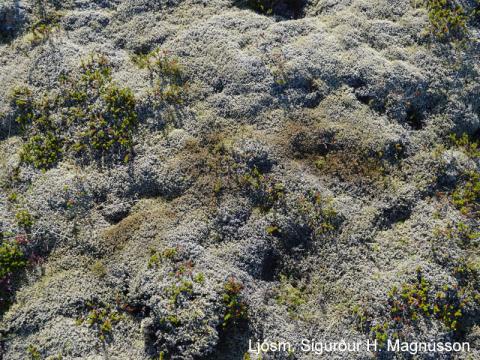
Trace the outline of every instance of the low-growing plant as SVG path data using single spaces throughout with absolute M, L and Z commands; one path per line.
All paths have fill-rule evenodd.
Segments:
M 98 260 L 91 265 L 90 269 L 94 275 L 98 277 L 99 278 L 104 278 L 107 274 L 107 270 L 105 266 L 102 261 Z
M 297 201 L 297 209 L 307 225 L 314 231 L 315 235 L 320 235 L 327 232 L 335 230 L 335 220 L 337 217 L 337 213 L 332 204 L 332 200 L 323 196 L 317 191 L 310 191 L 305 195 L 300 197 Z
M 430 33 L 435 37 L 441 40 L 463 40 L 468 34 L 467 24 L 469 17 L 463 7 L 454 0 L 427 0 L 427 6 L 430 25 Z
M 133 63 L 141 69 L 148 69 L 153 86 L 152 95 L 155 100 L 157 105 L 164 103 L 175 104 L 179 105 L 183 103 L 187 88 L 185 77 L 183 73 L 182 67 L 177 59 L 172 57 L 165 51 L 156 49 L 146 54 L 136 54 L 131 57 Z
M 112 335 L 113 327 L 125 318 L 123 315 L 109 305 L 99 304 L 89 302 L 87 305 L 88 313 L 85 315 L 77 318 L 77 325 L 85 325 L 93 330 L 102 342 L 109 341 Z
M 255 166 L 250 170 L 238 178 L 240 185 L 250 193 L 262 211 L 266 212 L 276 205 L 278 205 L 285 196 L 285 189 L 283 184 L 275 181 L 271 176 L 264 174 Z
M 306 297 L 303 288 L 294 286 L 288 279 L 286 276 L 282 275 L 280 278 L 280 286 L 277 292 L 276 300 L 279 305 L 285 306 L 290 317 L 295 318 L 299 317 L 299 308 L 306 303 Z
M 465 154 L 472 158 L 480 158 L 480 150 L 478 147 L 478 142 L 472 140 L 468 134 L 464 133 L 460 137 L 455 134 L 451 134 L 449 138 L 452 145 L 457 148 L 462 150 Z
M 239 321 L 247 319 L 247 305 L 241 297 L 241 293 L 244 287 L 242 283 L 237 280 L 232 276 L 227 279 L 224 285 L 223 302 L 225 306 L 225 313 L 223 317 L 223 321 L 222 326 L 224 329 L 239 322 Z
M 45 170 L 54 166 L 66 155 L 70 154 L 78 159 L 103 161 L 107 158 L 114 160 L 121 159 L 126 162 L 130 160 L 133 146 L 133 137 L 138 125 L 135 97 L 129 88 L 122 88 L 115 84 L 111 75 L 111 67 L 106 57 L 99 55 L 93 56 L 82 62 L 79 73 L 60 77 L 60 93 L 54 92 L 34 96 L 32 90 L 26 87 L 17 88 L 11 93 L 12 105 L 16 115 L 16 120 L 22 130 L 25 143 L 21 152 L 21 160 L 37 168 Z
M 31 344 L 30 344 L 27 349 L 27 353 L 28 353 L 31 360 L 41 360 L 41 354 L 37 347 Z
M 17 221 L 18 227 L 24 230 L 25 231 L 29 231 L 33 225 L 33 218 L 29 211 L 27 210 L 19 210 L 15 215 L 15 217 Z
M 389 293 L 389 300 L 390 312 L 392 320 L 400 324 L 406 324 L 418 321 L 421 317 L 428 318 L 435 318 L 439 320 L 451 331 L 458 331 L 460 327 L 459 322 L 463 315 L 462 311 L 466 303 L 463 298 L 465 294 L 457 288 L 447 285 L 443 286 L 441 290 L 435 290 L 431 284 L 425 279 L 419 270 L 417 273 L 417 281 L 403 284 L 400 288 L 393 287 Z
M 171 287 L 167 289 L 168 295 L 169 293 L 170 304 L 174 306 L 178 306 L 180 297 L 190 297 L 193 293 L 193 283 L 189 280 L 183 279 L 178 283 L 174 283 Z
M 25 254 L 17 244 L 14 242 L 3 241 L 0 246 L 0 279 L 3 279 L 25 268 L 27 264 L 27 260 Z
M 45 42 L 50 39 L 51 35 L 60 28 L 59 19 L 60 19 L 59 15 L 55 13 L 56 14 L 51 14 L 42 19 L 37 20 L 32 24 L 30 28 L 31 32 L 31 36 L 29 39 L 33 45 L 37 45 Z
M 470 214 L 476 214 L 478 210 L 478 206 L 480 199 L 480 173 L 474 171 L 470 171 L 464 175 L 465 180 L 459 183 L 454 191 L 452 195 L 453 204 L 465 215 Z
M 368 333 L 380 343 L 389 338 L 399 338 L 404 339 L 408 337 L 412 326 L 418 326 L 420 321 L 438 321 L 455 337 L 461 336 L 469 322 L 471 317 L 477 312 L 476 308 L 480 305 L 480 293 L 478 292 L 479 278 L 478 268 L 460 260 L 453 270 L 453 274 L 457 280 L 457 284 L 453 285 L 446 284 L 440 287 L 435 286 L 423 276 L 421 269 L 417 269 L 416 279 L 391 288 L 387 295 L 386 313 L 382 315 L 381 319 L 375 319 L 360 306 L 355 307 L 353 313 L 362 331 Z M 376 323 L 375 327 L 370 325 Z
M 148 268 L 152 268 L 158 266 L 161 262 L 163 260 L 169 260 L 174 261 L 179 260 L 179 253 L 178 248 L 172 247 L 168 248 L 166 248 L 162 251 L 160 252 L 156 250 L 152 249 L 151 249 L 150 253 L 150 257 L 148 263 Z

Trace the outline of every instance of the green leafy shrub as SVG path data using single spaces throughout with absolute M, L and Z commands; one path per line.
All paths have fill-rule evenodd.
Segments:
M 478 204 L 480 200 L 480 173 L 475 171 L 471 171 L 465 174 L 465 181 L 458 184 L 456 188 L 452 194 L 453 203 L 463 214 L 476 213 L 478 210 Z
M 27 351 L 29 355 L 31 360 L 41 360 L 41 354 L 36 346 L 30 344 L 27 349 Z
M 21 210 L 17 212 L 15 216 L 17 221 L 18 226 L 26 231 L 30 230 L 33 224 L 33 220 L 32 216 L 28 210 Z
M 222 298 L 226 309 L 223 319 L 222 327 L 225 328 L 247 318 L 247 306 L 241 297 L 241 293 L 243 289 L 243 284 L 237 280 L 233 276 L 228 278 L 224 285 L 224 293 Z
M 88 312 L 86 315 L 82 316 L 77 319 L 77 325 L 85 324 L 89 328 L 90 328 L 95 332 L 99 339 L 103 342 L 110 340 L 112 335 L 113 327 L 121 321 L 125 317 L 109 305 L 99 304 L 89 302 L 87 304 Z
M 136 110 L 136 100 L 131 90 L 127 88 L 122 88 L 113 82 L 110 65 L 105 56 L 93 56 L 82 62 L 79 73 L 60 77 L 60 93 L 53 92 L 34 97 L 31 89 L 24 87 L 15 89 L 12 95 L 12 105 L 16 114 L 16 120 L 22 130 L 25 141 L 21 154 L 22 161 L 40 169 L 48 169 L 56 165 L 67 153 L 85 161 L 90 160 L 121 159 L 128 162 L 132 153 L 134 133 L 139 125 Z
M 381 319 L 374 319 L 372 315 L 359 306 L 355 307 L 353 313 L 362 330 L 366 332 L 379 341 L 379 345 L 385 343 L 388 338 L 395 338 L 406 339 L 411 333 L 412 327 L 416 327 L 420 321 L 430 321 L 435 320 L 443 324 L 446 330 L 452 333 L 455 338 L 461 336 L 473 317 L 477 316 L 480 303 L 480 293 L 478 292 L 479 280 L 478 269 L 461 260 L 453 270 L 453 274 L 457 280 L 457 284 L 437 287 L 423 277 L 422 271 L 418 268 L 416 279 L 391 288 L 389 292 L 386 307 L 386 313 L 381 315 Z
M 441 40 L 463 40 L 468 34 L 467 23 L 469 18 L 464 8 L 453 0 L 427 0 L 427 6 L 430 25 L 430 33 L 437 38 Z
M 25 268 L 27 264 L 26 256 L 18 245 L 14 243 L 8 242 L 3 242 L 0 246 L 0 279 L 4 278 L 13 274 Z
M 300 307 L 306 303 L 306 297 L 303 288 L 294 286 L 287 278 L 286 276 L 282 275 L 280 278 L 280 286 L 277 292 L 276 300 L 278 304 L 286 307 L 290 317 L 295 318 L 299 316 L 298 311 Z
M 420 275 L 417 282 L 404 284 L 400 289 L 393 287 L 389 294 L 389 299 L 391 315 L 395 321 L 404 323 L 415 322 L 422 316 L 427 318 L 434 317 L 442 321 L 446 327 L 452 330 L 458 330 L 458 321 L 462 314 L 462 304 L 457 293 L 453 288 L 446 286 L 440 291 L 434 292 L 430 283 Z

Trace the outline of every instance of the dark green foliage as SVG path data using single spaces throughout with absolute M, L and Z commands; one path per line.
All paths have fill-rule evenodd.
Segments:
M 417 282 L 403 284 L 400 289 L 393 287 L 389 294 L 389 303 L 391 316 L 394 322 L 402 324 L 406 324 L 418 321 L 420 317 L 431 318 L 435 318 L 439 320 L 449 329 L 455 331 L 459 329 L 459 320 L 462 316 L 462 311 L 463 305 L 458 290 L 447 285 L 440 291 L 434 291 L 431 285 L 419 272 Z
M 18 226 L 25 231 L 29 231 L 33 224 L 33 220 L 32 216 L 29 212 L 28 210 L 21 210 L 17 212 L 15 216 L 17 221 Z
M 427 6 L 430 25 L 430 31 L 433 36 L 443 41 L 450 40 L 461 40 L 468 36 L 467 22 L 469 18 L 464 8 L 453 0 L 427 0 Z
M 35 97 L 30 89 L 24 87 L 15 89 L 12 95 L 12 105 L 16 114 L 16 120 L 22 130 L 25 141 L 21 155 L 22 161 L 40 169 L 48 169 L 54 166 L 67 154 L 74 155 L 77 159 L 90 160 L 129 160 L 133 145 L 133 137 L 138 125 L 135 97 L 130 89 L 120 87 L 112 81 L 110 64 L 104 56 L 92 56 L 86 61 L 82 62 L 79 73 L 71 76 L 63 76 L 60 80 L 60 93 L 54 92 Z
M 453 204 L 465 215 L 472 215 L 477 213 L 480 200 L 480 173 L 475 170 L 471 170 L 462 174 L 452 195 Z M 472 140 L 467 134 L 463 134 L 460 138 L 455 135 L 451 135 L 450 140 L 453 146 L 463 151 L 466 155 L 475 160 L 480 159 L 480 152 L 477 142 Z
M 3 235 L 0 232 L 0 311 L 0 315 L 7 310 L 11 302 L 14 289 L 13 286 L 12 281 L 27 265 L 27 258 L 20 246 L 15 242 L 10 242 L 2 239 Z
M 233 276 L 228 278 L 224 286 L 223 302 L 224 302 L 226 310 L 223 319 L 223 328 L 227 328 L 227 327 L 247 318 L 247 306 L 241 297 L 241 293 L 243 289 L 243 284 L 237 280 Z
M 465 179 L 463 182 L 460 182 L 455 190 L 452 195 L 453 202 L 456 207 L 464 214 L 468 214 L 477 213 L 480 200 L 480 173 L 475 171 L 471 171 L 464 175 Z
M 77 319 L 77 325 L 85 324 L 89 328 L 93 330 L 101 341 L 104 342 L 111 340 L 114 325 L 118 324 L 123 319 L 123 315 L 109 305 L 93 303 L 92 301 L 87 304 L 88 313 L 86 315 L 82 316 Z
M 255 166 L 246 173 L 238 178 L 239 184 L 253 196 L 255 201 L 262 211 L 266 212 L 280 202 L 285 197 L 285 190 L 283 185 L 275 181 L 271 176 L 264 174 Z
M 41 355 L 37 347 L 31 344 L 30 344 L 27 349 L 27 351 L 29 355 L 31 360 L 41 360 Z
M 10 242 L 3 242 L 0 246 L 0 280 L 15 273 L 25 268 L 27 264 L 26 257 L 22 250 L 16 243 Z
M 462 260 L 457 260 L 457 264 L 452 273 L 456 279 L 457 283 L 453 285 L 447 284 L 438 288 L 429 281 L 425 279 L 420 269 L 418 269 L 416 279 L 393 287 L 388 293 L 386 311 L 381 318 L 374 319 L 362 306 L 355 306 L 353 312 L 360 329 L 378 340 L 380 344 L 384 344 L 388 338 L 395 338 L 404 339 L 408 337 L 412 327 L 416 327 L 420 321 L 438 321 L 450 332 L 456 337 L 461 337 L 467 327 L 474 325 L 480 303 L 479 282 L 480 277 L 476 267 Z M 376 325 L 372 326 L 375 320 Z

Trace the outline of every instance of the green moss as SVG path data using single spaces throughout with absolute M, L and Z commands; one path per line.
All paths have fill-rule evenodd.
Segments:
M 24 230 L 27 231 L 31 228 L 33 224 L 33 220 L 32 216 L 28 210 L 21 210 L 16 213 L 15 217 L 17 221 L 18 226 Z

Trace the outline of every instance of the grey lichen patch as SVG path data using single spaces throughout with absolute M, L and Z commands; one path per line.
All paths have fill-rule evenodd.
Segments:
M 478 48 L 472 40 L 478 35 L 478 4 L 469 1 L 413 2 L 405 0 L 265 1 L 144 1 L 124 0 L 64 3 L 45 1 L 0 2 L 0 33 L 9 37 L 0 41 L 0 239 L 3 263 L 0 294 L 9 300 L 2 311 L 0 348 L 4 359 L 46 358 L 175 359 L 237 359 L 248 351 L 248 339 L 285 339 L 298 346 L 304 338 L 386 341 L 387 337 L 473 341 L 478 334 L 478 213 L 480 200 L 477 137 L 479 126 Z M 348 359 L 368 357 L 367 352 L 344 355 Z M 308 359 L 313 354 L 294 353 L 297 359 Z

